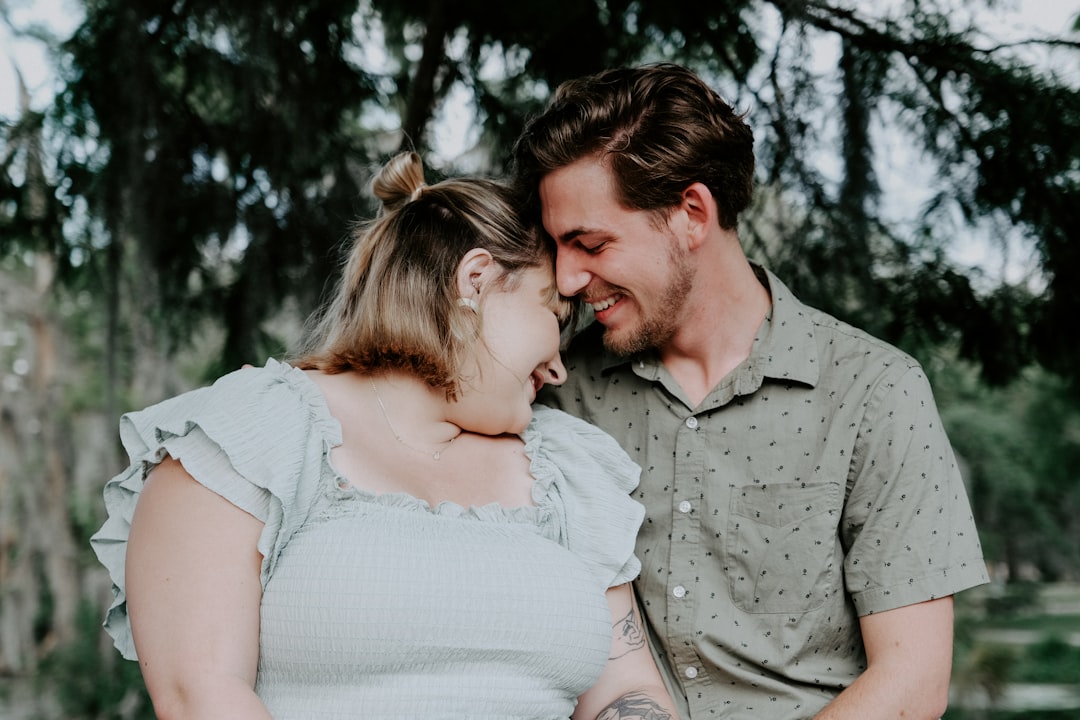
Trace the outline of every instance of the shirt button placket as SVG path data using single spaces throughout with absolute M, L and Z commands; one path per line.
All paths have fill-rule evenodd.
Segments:
M 674 662 L 685 682 L 698 678 L 700 660 L 693 644 L 696 609 L 696 600 L 692 585 L 697 575 L 696 564 L 700 562 L 699 524 L 697 515 L 694 511 L 696 499 L 700 497 L 706 455 L 702 445 L 704 438 L 698 418 L 692 414 L 684 419 L 677 435 L 674 480 L 672 491 L 672 531 L 669 562 L 670 571 L 668 582 L 669 601 L 668 614 L 669 641 Z

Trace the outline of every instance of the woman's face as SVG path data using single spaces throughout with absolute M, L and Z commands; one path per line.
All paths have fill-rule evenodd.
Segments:
M 476 346 L 475 371 L 467 372 L 463 382 L 461 402 L 468 405 L 476 420 L 467 424 L 468 429 L 487 434 L 521 433 L 532 417 L 531 407 L 539 389 L 546 383 L 559 385 L 566 381 L 566 371 L 560 356 L 560 326 L 558 296 L 554 289 L 554 273 L 545 267 L 525 270 L 508 288 L 495 286 L 483 293 L 480 300 L 481 338 Z

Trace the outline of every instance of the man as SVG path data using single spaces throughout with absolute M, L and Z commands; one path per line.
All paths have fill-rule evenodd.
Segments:
M 570 381 L 540 398 L 597 424 L 615 436 L 644 469 L 637 495 L 648 511 L 636 546 L 644 567 L 636 584 L 672 691 L 687 718 L 938 718 L 946 707 L 951 665 L 954 593 L 988 581 L 965 490 L 923 371 L 911 356 L 800 302 L 773 274 L 747 260 L 736 232 L 738 217 L 750 201 L 754 163 L 752 130 L 718 95 L 687 69 L 667 64 L 634 69 L 617 69 L 562 84 L 547 109 L 528 124 L 515 150 L 516 176 L 525 198 L 557 245 L 558 290 L 591 305 L 596 321 L 574 338 L 566 357 Z

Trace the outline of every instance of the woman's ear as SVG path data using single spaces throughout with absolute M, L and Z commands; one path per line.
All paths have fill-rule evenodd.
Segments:
M 480 291 L 495 270 L 495 262 L 490 252 L 481 248 L 473 248 L 464 255 L 458 266 L 456 276 L 456 283 L 459 297 L 474 300 L 478 298 Z

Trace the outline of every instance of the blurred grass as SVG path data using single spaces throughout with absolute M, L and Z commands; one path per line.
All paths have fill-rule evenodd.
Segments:
M 1080 584 L 1057 584 L 1017 583 L 982 587 L 956 596 L 956 635 L 953 674 L 953 699 L 943 720 L 1075 720 L 1080 717 Z M 1017 707 L 1026 697 L 1037 707 Z M 1040 693 L 1039 685 L 1046 685 L 1046 693 Z
M 1080 633 L 1080 613 L 1063 615 L 1049 615 L 1041 614 L 1029 616 L 994 618 L 987 618 L 982 627 L 987 628 L 1011 630 L 1025 630 L 1050 635 L 1057 634 L 1061 635 L 1073 633 Z

